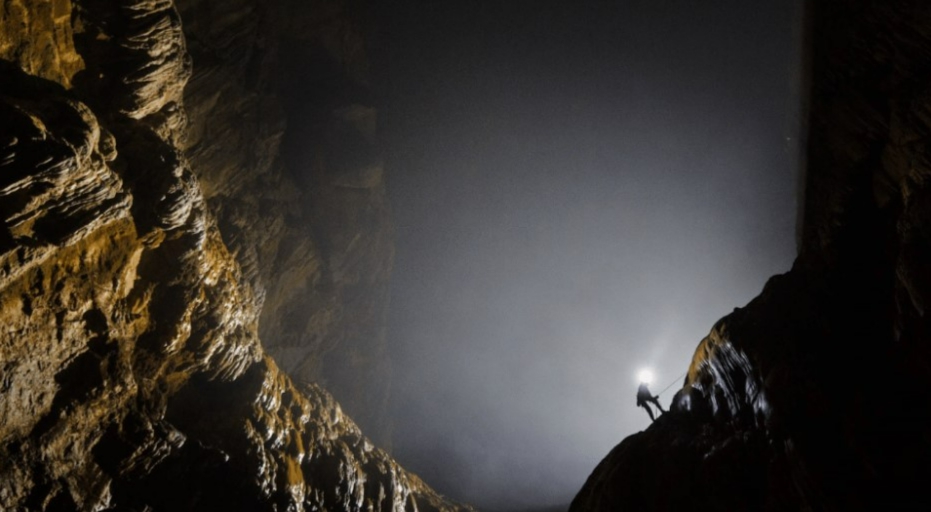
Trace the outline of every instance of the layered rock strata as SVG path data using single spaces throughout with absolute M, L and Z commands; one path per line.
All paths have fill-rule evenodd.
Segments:
M 390 431 L 385 415 L 390 368 L 384 332 L 388 281 L 393 258 L 390 217 L 384 185 L 382 164 L 375 138 L 376 111 L 368 88 L 364 38 L 361 31 L 364 9 L 357 1 L 260 1 L 178 0 L 189 52 L 197 64 L 183 96 L 191 122 L 182 146 L 199 179 L 223 237 L 262 305 L 259 329 L 265 348 L 298 381 L 324 383 L 381 444 L 388 443 Z
M 931 280 L 931 169 L 927 150 L 931 127 L 931 76 L 931 7 L 920 1 L 815 0 L 810 4 L 811 88 L 806 188 L 799 257 L 789 273 L 771 278 L 758 298 L 720 320 L 697 348 L 682 389 L 674 397 L 672 409 L 645 431 L 627 438 L 600 463 L 572 504 L 572 511 L 665 510 L 817 510 L 821 511 L 924 510 L 931 502 L 924 490 L 922 475 L 931 462 L 931 328 L 926 309 Z
M 306 176 L 288 170 L 282 147 L 289 121 L 272 76 L 277 50 L 266 48 L 259 4 L 131 0 L 115 3 L 96 0 L 5 1 L 0 22 L 0 427 L 0 510 L 459 510 L 373 445 L 327 392 L 315 384 L 296 384 L 261 347 L 260 334 L 297 343 L 347 344 L 347 355 L 378 344 L 378 320 L 390 254 L 382 225 L 370 219 L 384 210 L 377 158 L 367 156 L 362 165 L 320 166 Z M 327 111 L 340 132 L 353 140 L 371 132 L 372 113 L 363 106 L 341 103 Z M 343 18 L 344 2 L 302 5 L 280 2 L 278 16 L 320 17 L 325 27 Z M 324 156 L 347 150 L 328 138 L 325 129 L 313 148 Z M 328 350 L 310 347 L 307 357 L 318 369 Z M 347 356 L 344 368 L 365 369 L 368 362 Z M 362 317 L 355 331 L 346 327 L 357 310 Z M 373 286 L 373 298 L 363 297 L 365 286 Z

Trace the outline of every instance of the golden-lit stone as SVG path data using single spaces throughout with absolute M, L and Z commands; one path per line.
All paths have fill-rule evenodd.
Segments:
M 373 160 L 358 168 L 335 167 L 316 177 L 310 193 L 283 166 L 280 152 L 286 126 L 281 99 L 272 91 L 273 35 L 256 12 L 268 12 L 275 19 L 289 18 L 282 6 L 302 12 L 296 19 L 331 19 L 315 35 L 283 21 L 290 35 L 317 39 L 347 66 L 346 73 L 358 81 L 365 71 L 361 39 L 338 2 L 320 4 L 188 1 L 140 0 L 125 2 L 11 0 L 3 3 L 0 27 L 0 297 L 0 510 L 120 509 L 189 510 L 460 510 L 375 448 L 329 394 L 316 385 L 297 386 L 262 349 L 259 332 L 304 353 L 302 378 L 320 377 L 323 359 L 341 344 L 371 346 L 373 359 L 384 349 L 382 323 L 391 251 L 380 162 Z M 368 107 L 333 108 L 334 122 L 371 139 L 375 112 Z M 330 371 L 379 371 L 376 363 L 362 361 Z M 329 151 L 323 139 L 314 151 Z

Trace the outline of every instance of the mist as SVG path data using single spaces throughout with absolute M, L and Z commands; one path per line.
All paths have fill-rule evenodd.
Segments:
M 601 458 L 623 438 L 649 426 L 649 417 L 635 406 L 636 372 L 646 366 L 655 372 L 654 394 L 682 378 L 697 344 L 717 319 L 756 296 L 769 276 L 788 270 L 794 257 L 799 145 L 799 11 L 795 1 L 461 1 L 399 0 L 377 6 L 376 80 L 383 95 L 380 122 L 387 159 L 387 181 L 395 222 L 396 253 L 388 331 L 393 367 L 391 412 L 394 456 L 441 492 L 486 510 L 522 510 L 567 504 Z M 666 406 L 677 384 L 660 397 Z

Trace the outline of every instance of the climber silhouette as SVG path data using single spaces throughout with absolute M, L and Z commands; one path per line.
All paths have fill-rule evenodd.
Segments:
M 646 410 L 652 421 L 655 421 L 654 413 L 649 405 L 650 403 L 654 404 L 661 414 L 665 412 L 660 404 L 658 400 L 658 396 L 653 396 L 649 390 L 647 384 L 642 382 L 639 387 L 637 393 L 637 406 L 642 407 Z

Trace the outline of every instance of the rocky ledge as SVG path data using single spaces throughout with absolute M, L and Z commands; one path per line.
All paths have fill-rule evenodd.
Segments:
M 921 477 L 931 462 L 931 328 L 927 308 L 931 285 L 931 164 L 927 152 L 931 127 L 931 4 L 911 1 L 813 0 L 809 5 L 810 110 L 804 206 L 799 257 L 789 273 L 771 278 L 758 298 L 720 320 L 697 348 L 682 389 L 674 397 L 671 410 L 646 430 L 624 440 L 599 464 L 572 504 L 571 511 L 733 511 L 737 510 L 794 511 L 925 510 L 931 503 Z

